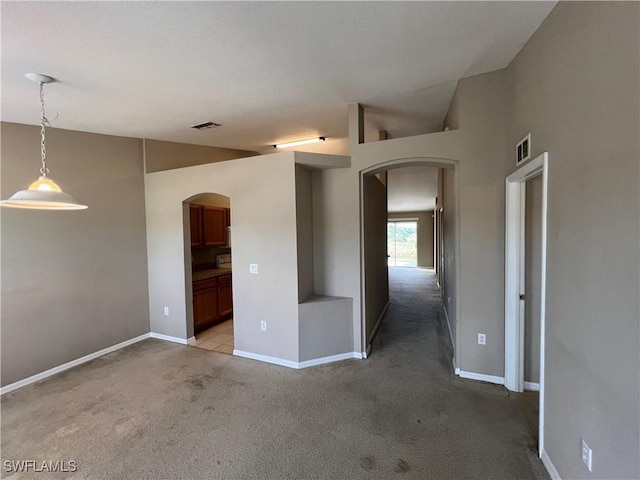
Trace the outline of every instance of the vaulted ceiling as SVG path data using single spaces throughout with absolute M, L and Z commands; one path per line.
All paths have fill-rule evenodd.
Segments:
M 274 143 L 318 136 L 327 136 L 327 142 L 308 150 L 347 154 L 347 105 L 358 102 L 365 105 L 368 117 L 377 127 L 395 137 L 438 131 L 460 78 L 506 67 L 554 6 L 555 2 L 515 2 L 2 2 L 2 121 L 37 124 L 39 117 L 37 86 L 24 78 L 24 73 L 33 72 L 54 76 L 59 82 L 45 88 L 52 126 L 83 131 L 270 152 Z M 189 126 L 209 120 L 221 124 L 220 128 L 198 131 Z

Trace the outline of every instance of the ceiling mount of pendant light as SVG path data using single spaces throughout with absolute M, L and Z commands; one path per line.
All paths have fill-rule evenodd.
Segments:
M 29 79 L 39 84 L 40 88 L 40 93 L 41 115 L 40 121 L 41 133 L 41 159 L 42 165 L 40 169 L 41 176 L 35 181 L 29 185 L 28 189 L 19 191 L 7 200 L 0 201 L 0 205 L 6 207 L 29 209 L 52 210 L 77 210 L 89 208 L 85 205 L 80 204 L 70 195 L 63 192 L 60 188 L 52 179 L 48 177 L 49 171 L 47 166 L 45 142 L 46 138 L 46 127 L 49 123 L 45 115 L 44 92 L 44 85 L 55 82 L 54 78 L 46 75 L 31 73 L 24 75 Z

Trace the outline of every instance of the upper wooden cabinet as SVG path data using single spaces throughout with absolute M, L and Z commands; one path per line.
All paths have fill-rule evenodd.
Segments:
M 190 204 L 190 211 L 191 246 L 195 247 L 212 246 L 225 246 L 227 243 L 227 230 L 229 214 L 229 209 L 218 207 Z
M 203 246 L 225 246 L 227 243 L 227 214 L 226 209 L 218 207 L 204 206 L 202 207 L 203 217 Z

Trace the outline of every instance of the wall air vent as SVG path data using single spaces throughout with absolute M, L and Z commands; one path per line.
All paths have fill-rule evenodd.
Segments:
M 529 133 L 517 144 L 516 149 L 516 166 L 517 166 L 531 158 L 531 134 Z
M 210 121 L 199 124 L 193 125 L 190 127 L 199 130 L 209 129 L 214 128 L 222 126 L 221 125 Z

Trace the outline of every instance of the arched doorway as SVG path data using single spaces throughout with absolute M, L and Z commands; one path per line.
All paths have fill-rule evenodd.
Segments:
M 431 167 L 442 173 L 438 183 L 439 196 L 434 209 L 433 237 L 435 254 L 434 265 L 440 288 L 443 293 L 443 301 L 454 353 L 459 352 L 459 338 L 458 306 L 459 276 L 457 270 L 459 254 L 459 232 L 457 160 L 426 157 L 413 157 L 396 159 L 380 163 L 360 171 L 360 206 L 361 296 L 361 326 L 363 351 L 369 353 L 371 348 L 371 343 L 377 332 L 388 306 L 388 295 L 386 235 L 386 229 L 389 217 L 388 212 L 380 212 L 381 205 L 380 194 L 375 194 L 374 189 L 382 190 L 378 183 L 384 184 L 387 171 L 409 167 Z M 442 197 L 448 198 L 446 206 Z M 446 195 L 441 195 L 446 187 Z M 385 298 L 385 281 L 386 285 L 386 301 Z M 375 176 L 379 181 L 372 180 Z
M 186 319 L 189 338 L 194 337 L 190 345 L 219 353 L 232 354 L 234 346 L 232 277 L 231 234 L 231 198 L 215 193 L 202 193 L 185 200 L 183 207 L 185 228 L 185 270 L 191 271 L 191 282 L 185 285 Z

